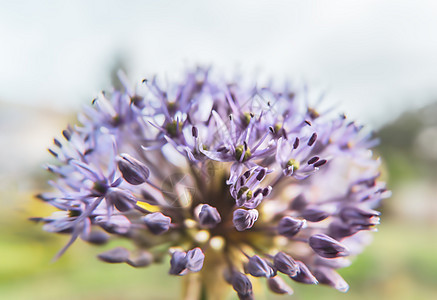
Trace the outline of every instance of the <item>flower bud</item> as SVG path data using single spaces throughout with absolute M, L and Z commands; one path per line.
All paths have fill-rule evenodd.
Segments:
M 298 266 L 298 270 L 295 276 L 290 276 L 290 278 L 298 282 L 304 283 L 307 284 L 318 284 L 318 282 L 316 278 L 314 276 L 309 270 L 307 266 L 302 262 L 300 261 L 296 261 L 296 262 Z
M 278 252 L 274 257 L 273 261 L 274 263 L 274 267 L 279 271 L 290 276 L 294 276 L 298 272 L 299 268 L 297 264 L 293 259 L 292 257 L 283 252 Z
M 186 273 L 182 273 L 186 270 L 188 259 L 186 252 L 179 251 L 175 251 L 172 255 L 170 262 L 171 267 L 170 268 L 169 274 L 174 275 L 183 275 Z
M 115 206 L 119 211 L 124 212 L 129 210 L 133 208 L 137 201 L 137 199 L 129 192 L 123 190 L 117 189 L 110 189 L 106 195 L 106 199 L 110 204 Z
M 290 238 L 297 234 L 300 230 L 305 224 L 305 220 L 299 220 L 288 216 L 284 216 L 280 221 L 278 225 L 278 232 L 279 234 Z
M 330 214 L 325 211 L 317 208 L 308 208 L 304 210 L 303 210 L 301 214 L 302 217 L 308 221 L 313 222 L 318 222 L 323 220 L 327 218 L 329 215 Z
M 304 195 L 300 194 L 295 198 L 293 199 L 290 205 L 290 207 L 291 209 L 299 211 L 304 209 L 308 204 L 308 201 Z
M 334 270 L 330 268 L 326 267 L 319 267 L 314 271 L 314 275 L 321 284 L 326 284 L 342 292 L 347 292 L 349 288 L 349 286 L 343 278 Z
M 238 209 L 234 211 L 233 216 L 233 221 L 234 225 L 238 231 L 243 231 L 252 227 L 257 219 L 259 214 L 257 210 L 253 209 L 250 210 Z
M 129 183 L 133 185 L 138 185 L 144 183 L 148 179 L 149 175 L 149 170 L 143 163 L 129 155 L 124 153 L 125 154 L 121 154 L 118 160 L 118 167 L 122 174 L 124 179 Z
M 342 209 L 339 214 L 340 218 L 346 223 L 350 225 L 371 226 L 379 224 L 379 218 L 380 212 L 370 209 L 365 209 L 353 206 L 349 206 Z
M 106 216 L 97 216 L 95 219 L 96 223 L 106 231 L 106 232 L 111 233 L 119 234 L 121 235 L 126 234 L 130 231 L 131 223 L 129 219 L 123 215 L 114 215 L 109 218 Z
M 207 204 L 204 204 L 201 208 L 201 210 L 198 217 L 200 225 L 207 228 L 214 228 L 217 224 L 221 222 L 221 217 L 219 213 L 216 208 L 211 206 Z
M 283 279 L 279 276 L 274 276 L 276 277 L 269 278 L 267 281 L 269 289 L 273 292 L 279 294 L 285 294 L 292 295 L 293 293 L 293 291 L 291 287 L 287 285 Z
M 334 258 L 344 256 L 349 256 L 349 250 L 345 246 L 341 244 L 337 241 L 330 237 L 324 234 L 315 234 L 309 238 L 309 244 L 314 251 L 319 255 L 326 258 Z
M 171 218 L 166 216 L 159 212 L 155 212 L 147 215 L 143 217 L 143 221 L 144 221 L 147 227 L 153 234 L 159 235 L 169 230 L 171 222 Z
M 204 261 L 205 256 L 201 249 L 197 247 L 193 249 L 188 251 L 187 256 L 188 261 L 187 262 L 187 269 L 191 271 L 192 272 L 198 272 L 202 269 Z
M 231 283 L 233 287 L 233 288 L 238 294 L 241 300 L 242 296 L 245 300 L 248 297 L 249 300 L 253 293 L 252 288 L 252 284 L 249 278 L 245 275 L 239 272 L 234 272 L 232 278 Z
M 363 229 L 362 226 L 357 226 L 349 225 L 345 223 L 340 220 L 335 220 L 329 225 L 328 230 L 329 235 L 337 239 L 341 239 L 352 235 Z
M 93 230 L 85 237 L 83 237 L 83 239 L 92 244 L 98 245 L 102 245 L 106 243 L 108 241 L 109 237 L 105 232 Z
M 250 257 L 249 261 L 247 265 L 247 270 L 252 276 L 257 277 L 264 277 L 268 278 L 272 277 L 276 275 L 276 273 L 267 261 L 266 261 L 257 255 L 253 255 L 255 256 Z
M 134 257 L 132 257 L 127 260 L 127 264 L 131 265 L 131 266 L 136 268 L 141 267 L 145 267 L 149 265 L 153 262 L 153 256 L 150 252 L 144 251 L 142 251 Z
M 98 255 L 98 258 L 103 261 L 109 263 L 121 263 L 126 262 L 129 258 L 130 254 L 128 250 L 122 247 L 118 247 L 111 250 L 102 253 Z

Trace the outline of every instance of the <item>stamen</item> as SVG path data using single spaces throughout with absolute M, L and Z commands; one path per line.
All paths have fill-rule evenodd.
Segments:
M 309 140 L 307 145 L 310 146 L 312 146 L 315 142 L 317 138 L 317 133 L 313 133 Z

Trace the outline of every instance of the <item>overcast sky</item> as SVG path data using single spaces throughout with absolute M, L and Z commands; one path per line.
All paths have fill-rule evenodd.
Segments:
M 342 110 L 346 110 L 352 117 L 378 125 L 386 118 L 391 119 L 404 109 L 420 105 L 437 98 L 437 1 L 390 1 L 386 0 L 368 1 L 337 0 L 321 1 L 255 1 L 251 0 L 199 1 L 26 1 L 0 1 L 0 101 L 45 106 L 53 106 L 63 110 L 79 109 L 81 104 L 93 98 L 99 90 L 109 86 L 108 72 L 114 64 L 114 59 L 118 54 L 127 57 L 127 68 L 132 82 L 154 74 L 170 74 L 197 63 L 210 64 L 225 72 L 239 68 L 247 72 L 257 71 L 281 79 L 285 77 L 307 83 L 311 88 L 328 90 L 328 100 L 342 103 Z

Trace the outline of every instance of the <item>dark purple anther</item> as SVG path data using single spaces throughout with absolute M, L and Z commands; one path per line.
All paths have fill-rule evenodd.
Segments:
M 255 198 L 260 194 L 264 191 L 263 190 L 262 188 L 258 188 L 253 194 L 254 199 Z
M 299 138 L 296 137 L 296 138 L 293 144 L 293 148 L 296 149 L 298 148 L 300 142 Z
M 58 139 L 54 138 L 54 144 L 60 148 L 62 148 L 62 144 L 60 143 Z
M 49 153 L 52 154 L 56 159 L 58 156 L 58 154 L 54 151 L 52 149 L 48 148 Z
M 313 157 L 309 160 L 308 161 L 308 165 L 309 165 L 313 164 L 319 160 L 319 157 L 315 156 Z
M 307 144 L 308 146 L 312 146 L 315 142 L 317 138 L 317 133 L 313 133 L 309 140 Z
M 197 127 L 193 126 L 192 129 L 192 136 L 195 138 L 199 137 L 198 136 L 198 131 Z
M 67 141 L 70 141 L 71 137 L 71 133 L 66 129 L 62 131 L 62 133 L 64 137 Z
M 258 181 L 262 181 L 264 179 L 266 172 L 267 171 L 263 168 L 262 168 L 257 175 L 256 178 Z
M 263 197 L 267 197 L 271 192 L 272 191 L 272 187 L 271 186 L 267 186 L 269 187 L 264 188 L 262 192 L 263 196 Z
M 314 167 L 318 168 L 319 167 L 325 164 L 326 164 L 327 160 L 324 159 L 319 161 L 315 163 L 314 162 Z

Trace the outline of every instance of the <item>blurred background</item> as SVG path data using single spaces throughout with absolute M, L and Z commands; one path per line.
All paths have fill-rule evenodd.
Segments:
M 294 284 L 294 299 L 437 299 L 437 5 L 433 0 L 411 1 L 336 1 L 199 1 L 190 0 L 180 1 L 0 1 L 0 203 L 0 299 L 174 299 L 180 289 L 180 278 L 166 276 L 168 266 L 155 266 L 144 269 L 133 269 L 126 265 L 109 265 L 99 262 L 94 256 L 104 250 L 79 241 L 56 263 L 49 262 L 68 237 L 50 234 L 28 221 L 28 217 L 49 215 L 53 210 L 35 199 L 33 195 L 47 189 L 47 175 L 41 166 L 51 158 L 46 149 L 67 124 L 76 122 L 75 117 L 82 105 L 88 104 L 99 92 L 119 83 L 114 78 L 115 70 L 123 68 L 133 83 L 156 74 L 165 78 L 197 64 L 210 65 L 226 75 L 238 71 L 251 76 L 306 83 L 312 91 L 325 92 L 326 101 L 337 106 L 339 111 L 375 130 L 382 143 L 375 151 L 384 158 L 385 176 L 394 195 L 383 204 L 382 222 L 372 244 L 352 265 L 340 271 L 351 287 L 347 295 L 328 288 Z M 123 245 L 123 240 L 106 246 Z M 273 295 L 265 292 L 265 299 L 271 299 Z

